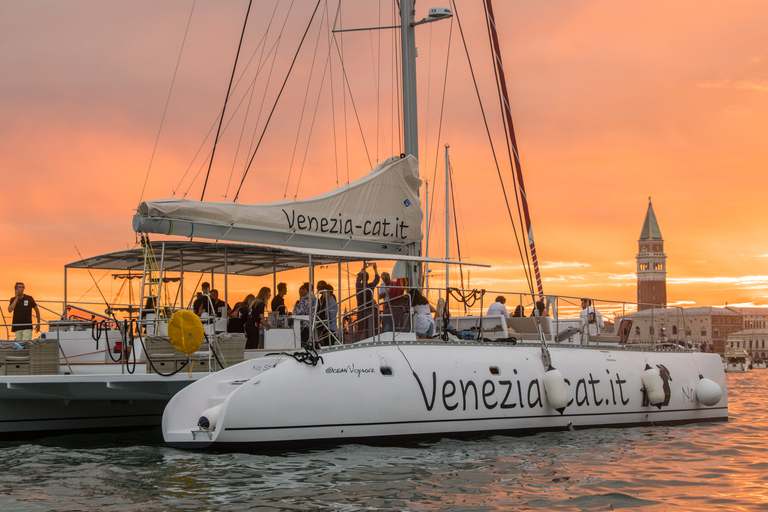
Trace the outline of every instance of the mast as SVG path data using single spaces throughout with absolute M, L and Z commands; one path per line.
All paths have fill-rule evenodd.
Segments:
M 400 4 L 401 10 L 401 41 L 402 63 L 403 113 L 404 145 L 405 155 L 413 155 L 418 163 L 418 132 L 416 76 L 415 17 L 415 0 L 401 0 Z M 409 279 L 413 283 L 421 283 L 422 275 L 422 269 L 420 263 L 412 266 L 413 274 Z M 409 245 L 409 254 L 421 256 L 421 242 L 415 242 Z
M 415 27 L 418 25 L 446 19 L 452 16 L 449 8 L 430 8 L 428 17 L 416 22 L 415 17 L 415 0 L 400 0 L 402 69 L 403 109 L 404 149 L 405 155 L 411 155 L 418 161 L 419 154 L 418 149 L 418 112 L 416 78 L 416 60 Z M 409 251 L 411 255 L 421 255 L 421 243 L 412 243 Z M 422 278 L 420 265 L 416 265 L 412 282 L 420 283 Z
M 543 288 L 534 240 L 527 199 L 519 157 L 517 144 L 512 121 L 509 99 L 503 67 L 500 48 L 493 9 L 491 0 L 485 0 L 488 14 L 492 38 L 495 64 L 498 72 L 499 82 L 502 92 L 505 118 L 509 131 L 510 142 L 512 146 L 514 162 L 520 196 L 522 205 L 530 252 L 538 291 L 539 295 L 543 295 Z

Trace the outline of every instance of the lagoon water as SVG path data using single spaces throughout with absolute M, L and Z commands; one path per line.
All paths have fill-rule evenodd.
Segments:
M 4 511 L 120 511 L 175 510 L 183 511 L 288 510 L 383 511 L 416 510 L 486 511 L 515 510 L 577 510 L 594 511 L 624 509 L 667 510 L 768 510 L 768 370 L 754 370 L 748 374 L 728 374 L 730 422 L 682 426 L 568 431 L 523 437 L 494 437 L 471 440 L 446 440 L 399 448 L 350 445 L 316 451 L 270 455 L 186 452 L 164 446 L 159 429 L 109 435 L 67 436 L 0 443 L 0 509 Z

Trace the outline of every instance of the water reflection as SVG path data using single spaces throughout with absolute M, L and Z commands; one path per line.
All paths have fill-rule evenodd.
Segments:
M 168 448 L 158 441 L 157 432 L 86 438 L 72 436 L 29 442 L 4 443 L 0 448 L 0 506 L 4 512 L 18 510 L 267 510 L 503 510 L 533 508 L 556 510 L 603 510 L 621 508 L 700 510 L 723 509 L 755 509 L 768 505 L 768 444 L 763 433 L 765 421 L 762 401 L 768 386 L 768 370 L 728 376 L 731 422 L 691 426 L 569 431 L 517 438 L 499 436 L 468 441 L 447 440 L 403 448 L 349 445 L 320 451 L 274 455 L 195 453 Z

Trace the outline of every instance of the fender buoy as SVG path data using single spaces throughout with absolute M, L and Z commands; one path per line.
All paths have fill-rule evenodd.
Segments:
M 643 371 L 642 379 L 646 394 L 651 405 L 656 405 L 661 404 L 665 398 L 665 393 L 663 387 L 663 381 L 658 372 L 647 364 L 644 373 Z
M 544 376 L 544 386 L 547 399 L 550 405 L 562 415 L 568 403 L 568 393 L 564 378 L 560 371 L 550 365 Z
M 198 427 L 205 430 L 211 430 L 215 428 L 217 423 L 218 418 L 222 405 L 223 404 L 219 404 L 204 411 L 201 415 L 198 421 Z
M 191 354 L 197 351 L 200 347 L 204 338 L 204 327 L 199 317 L 193 312 L 186 310 L 179 310 L 172 316 L 168 326 L 168 334 L 171 344 L 180 351 L 186 354 Z
M 722 391 L 719 385 L 715 382 L 707 378 L 705 378 L 700 373 L 696 391 L 697 400 L 705 406 L 713 406 L 720 402 L 722 395 Z

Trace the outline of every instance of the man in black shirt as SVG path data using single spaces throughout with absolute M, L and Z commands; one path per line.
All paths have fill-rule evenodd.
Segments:
M 8 311 L 13 313 L 12 322 L 12 332 L 16 333 L 15 340 L 30 340 L 32 336 L 32 309 L 34 309 L 37 317 L 37 323 L 34 327 L 34 330 L 39 333 L 40 329 L 40 314 L 39 309 L 32 296 L 24 294 L 25 287 L 23 283 L 17 282 L 15 285 L 15 296 L 10 299 Z
M 210 284 L 207 282 L 203 282 L 201 286 L 202 292 L 198 292 L 197 297 L 193 304 L 193 310 L 198 316 L 202 316 L 203 313 L 207 313 L 211 314 L 211 303 L 209 299 L 210 288 Z
M 270 305 L 272 311 L 276 312 L 280 315 L 287 315 L 287 307 L 286 309 L 284 298 L 287 293 L 287 284 L 282 282 L 277 285 L 277 293 L 272 300 Z

